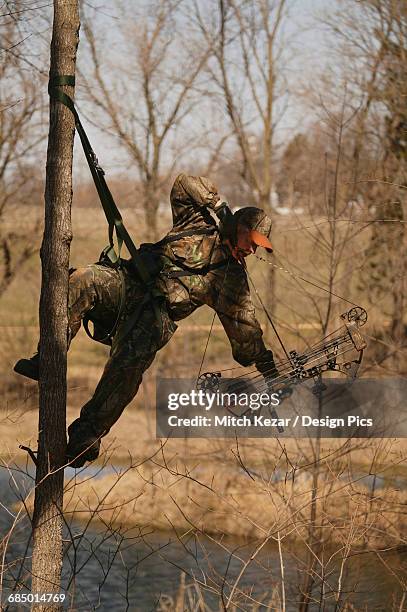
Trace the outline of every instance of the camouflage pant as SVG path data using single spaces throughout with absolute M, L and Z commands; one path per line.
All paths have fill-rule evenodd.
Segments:
M 119 271 L 97 263 L 75 271 L 71 274 L 69 292 L 69 326 L 72 339 L 79 329 L 84 315 L 90 312 L 92 319 L 109 331 L 117 320 L 121 303 L 124 305 L 109 357 L 100 380 L 92 397 L 82 408 L 79 420 L 89 425 L 97 435 L 105 435 L 120 416 L 125 408 L 135 396 L 141 383 L 143 374 L 153 361 L 157 351 L 165 345 L 174 333 L 176 326 L 168 315 L 164 301 L 158 301 L 156 311 L 152 307 L 150 302 L 145 300 L 144 286 L 131 274 L 124 272 L 125 295 L 122 303 L 122 283 Z M 140 313 L 135 322 L 134 315 L 136 310 Z

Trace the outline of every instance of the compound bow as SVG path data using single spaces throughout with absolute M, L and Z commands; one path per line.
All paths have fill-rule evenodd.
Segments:
M 298 384 L 311 379 L 315 381 L 314 392 L 320 392 L 323 388 L 321 379 L 324 372 L 334 371 L 342 373 L 352 380 L 356 377 L 366 346 L 366 342 L 359 329 L 367 322 L 367 311 L 358 305 L 341 315 L 342 326 L 302 353 L 293 350 L 289 351 L 287 360 L 277 364 L 278 375 L 268 379 L 266 372 L 261 375 L 256 371 L 245 374 L 245 379 L 228 386 L 228 392 L 235 392 L 246 387 L 247 382 L 255 383 L 260 379 L 264 388 L 278 394 L 281 401 L 292 394 L 293 387 Z M 197 382 L 198 390 L 217 392 L 220 388 L 222 377 L 222 371 L 216 372 L 206 372 L 200 375 Z M 260 390 L 258 382 L 255 389 Z

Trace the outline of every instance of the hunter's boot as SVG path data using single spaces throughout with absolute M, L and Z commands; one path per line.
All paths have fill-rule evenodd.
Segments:
M 19 374 L 26 377 L 36 381 L 40 380 L 39 379 L 39 353 L 37 352 L 30 358 L 23 358 L 18 361 L 17 362 L 14 367 L 14 371 Z
M 100 441 L 101 435 L 98 435 L 90 423 L 79 418 L 78 417 L 68 428 L 69 441 L 68 442 L 65 461 L 70 467 L 77 468 L 83 467 L 87 461 L 91 462 L 98 458 L 100 447 Z
M 38 342 L 37 351 L 31 358 L 23 358 L 17 361 L 13 369 L 17 373 L 21 375 L 36 381 L 40 380 L 39 379 L 39 344 Z M 67 350 L 69 350 L 70 344 L 77 330 L 73 332 L 68 328 L 67 346 Z

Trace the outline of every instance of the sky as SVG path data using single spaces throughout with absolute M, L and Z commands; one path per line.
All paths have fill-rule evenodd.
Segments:
M 297 83 L 301 80 L 311 81 L 316 68 L 326 62 L 327 52 L 326 42 L 321 28 L 316 25 L 315 16 L 326 9 L 333 9 L 338 3 L 327 0 L 292 0 L 289 4 L 289 17 L 285 23 L 285 36 L 290 57 L 287 79 L 292 83 Z M 52 3 L 39 0 L 24 0 L 22 4 L 25 11 L 26 21 L 23 34 L 27 38 L 24 44 L 24 52 L 29 54 L 30 61 L 37 71 L 47 74 L 48 66 L 43 58 L 48 57 L 49 42 L 51 31 Z M 103 62 L 103 51 L 109 58 L 114 56 L 115 50 L 120 48 L 120 34 L 127 24 L 120 11 L 120 3 L 114 0 L 91 0 L 85 2 L 86 11 L 96 16 L 96 43 L 101 46 Z M 80 89 L 81 85 L 80 76 L 77 76 L 77 96 L 79 109 L 83 114 L 83 123 L 100 162 L 107 172 L 112 173 L 127 169 L 126 158 L 114 138 L 108 138 L 91 120 L 95 115 L 94 108 L 82 99 Z M 276 142 L 283 144 L 301 130 L 307 118 L 307 113 L 300 96 L 292 96 L 276 133 Z M 80 150 L 79 139 L 76 139 L 75 152 L 75 171 L 78 178 L 86 178 L 88 172 L 84 158 Z M 78 52 L 78 65 L 86 72 L 85 45 L 82 34 Z M 131 14 L 139 11 L 142 6 L 141 0 L 124 0 Z M 199 121 L 200 117 L 192 115 L 190 121 Z M 4 12 L 5 3 L 1 3 L 0 14 Z M 117 63 L 119 77 L 120 73 L 120 57 Z M 47 112 L 44 116 L 44 123 L 47 124 Z M 42 87 L 47 88 L 45 78 Z
M 326 60 L 324 36 L 322 29 L 316 25 L 315 16 L 328 8 L 332 9 L 336 5 L 336 1 L 324 0 L 291 0 L 289 4 L 289 17 L 286 21 L 284 29 L 290 56 L 290 65 L 288 77 L 294 80 L 304 78 L 308 73 L 311 78 L 317 66 L 321 66 Z M 113 39 L 118 38 L 123 25 L 123 20 L 113 1 L 109 3 L 108 9 L 103 9 L 99 14 L 103 28 L 108 28 Z M 281 127 L 282 130 L 295 131 L 300 128 L 299 121 L 301 102 L 293 99 L 290 103 L 290 107 Z M 96 0 L 91 3 L 93 7 L 104 7 L 106 3 L 102 0 Z M 129 1 L 128 5 L 137 4 L 137 0 Z M 79 48 L 79 60 L 81 51 Z

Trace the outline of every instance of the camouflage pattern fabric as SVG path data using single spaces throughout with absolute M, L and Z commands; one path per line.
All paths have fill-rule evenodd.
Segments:
M 70 341 L 74 337 L 80 328 L 83 317 L 87 312 L 92 311 L 92 319 L 108 332 L 113 326 L 117 316 L 121 298 L 121 289 L 119 272 L 112 268 L 97 264 L 93 264 L 81 269 L 75 270 L 70 274 L 69 290 L 68 316 L 70 332 Z
M 250 294 L 246 273 L 242 265 L 232 257 L 227 246 L 222 244 L 219 233 L 215 232 L 211 235 L 202 235 L 188 236 L 163 245 L 152 246 L 152 250 L 161 258 L 162 272 L 158 280 L 159 287 L 166 296 L 169 314 L 176 321 L 189 315 L 197 308 L 206 304 L 217 312 L 231 344 L 233 357 L 240 364 L 246 366 L 254 363 L 264 370 L 263 364 L 272 361 L 272 353 L 266 349 L 262 337 L 263 333 L 256 317 Z M 173 227 L 168 236 L 175 235 L 182 231 L 204 229 L 215 227 L 215 223 L 207 208 L 216 210 L 219 200 L 216 189 L 208 179 L 181 174 L 176 179 L 170 195 L 173 218 Z M 177 278 L 168 278 L 168 274 L 179 272 L 186 269 L 193 271 L 198 274 Z M 200 270 L 224 261 L 225 265 L 206 274 L 199 274 Z
M 144 372 L 151 364 L 157 351 L 166 344 L 176 329 L 176 325 L 169 317 L 164 300 L 158 306 L 161 315 L 158 319 L 151 307 L 142 308 L 137 322 L 120 342 L 121 330 L 130 316 L 143 300 L 145 293 L 142 283 L 131 274 L 125 273 L 125 287 L 126 295 L 125 306 L 108 361 L 92 398 L 81 410 L 81 421 L 90 425 L 93 433 L 105 435 L 137 392 Z M 122 283 L 118 270 L 104 265 L 95 264 L 76 270 L 70 275 L 69 306 L 69 317 L 70 339 L 74 337 L 79 329 L 83 316 L 91 311 L 91 318 L 108 332 L 114 325 L 120 310 Z
M 176 179 L 170 195 L 174 226 L 166 236 L 170 237 L 187 230 L 213 230 L 212 234 L 185 236 L 173 241 L 142 245 L 141 252 L 157 275 L 156 283 L 163 297 L 158 303 L 160 318 L 156 317 L 150 303 L 146 303 L 144 288 L 130 265 L 124 265 L 125 289 L 125 305 L 107 364 L 93 396 L 81 410 L 81 421 L 88 424 L 99 435 L 105 435 L 137 392 L 144 372 L 152 363 L 157 351 L 167 343 L 177 328 L 175 321 L 183 319 L 201 306 L 208 305 L 218 314 L 230 342 L 234 359 L 243 366 L 255 364 L 259 371 L 265 372 L 274 366 L 273 353 L 264 346 L 261 328 L 256 318 L 245 271 L 242 265 L 234 259 L 216 231 L 216 225 L 208 209 L 215 210 L 220 201 L 216 188 L 208 179 L 201 177 L 190 177 L 183 174 Z M 97 263 L 75 271 L 70 277 L 69 322 L 72 337 L 77 333 L 84 315 L 90 311 L 92 318 L 109 330 L 114 326 L 118 316 L 121 300 L 121 282 L 118 270 Z M 127 323 L 138 308 L 139 316 L 133 327 L 125 333 Z M 191 275 L 171 277 L 189 270 Z

